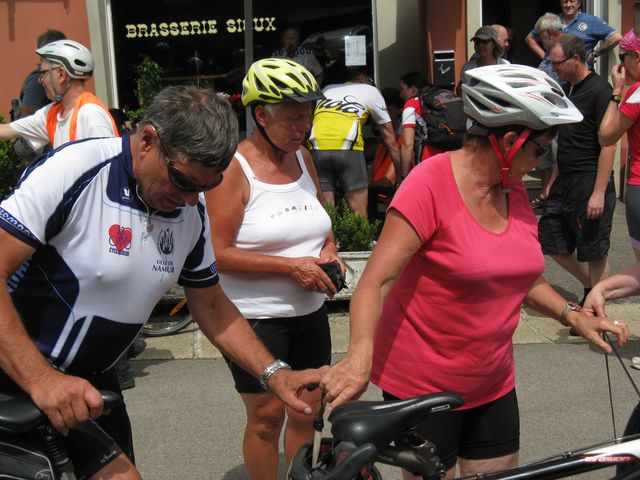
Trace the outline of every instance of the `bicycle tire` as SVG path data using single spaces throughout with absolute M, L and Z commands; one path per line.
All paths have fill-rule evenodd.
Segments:
M 193 322 L 193 318 L 184 299 L 177 298 L 175 299 L 163 299 L 156 305 L 150 317 L 143 327 L 141 332 L 143 337 L 161 337 L 171 335 L 180 332 Z

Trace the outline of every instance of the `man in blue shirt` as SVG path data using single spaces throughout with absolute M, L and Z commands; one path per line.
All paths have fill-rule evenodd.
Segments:
M 560 0 L 562 11 L 558 16 L 565 26 L 564 31 L 565 34 L 571 34 L 581 39 L 586 44 L 587 62 L 590 70 L 593 70 L 593 65 L 597 57 L 604 54 L 614 48 L 621 39 L 621 35 L 614 28 L 598 17 L 585 13 L 580 10 L 581 6 L 581 0 Z M 539 38 L 535 28 L 527 35 L 525 42 L 542 61 L 545 56 L 545 51 L 539 43 Z M 599 47 L 595 48 L 599 41 L 601 42 Z

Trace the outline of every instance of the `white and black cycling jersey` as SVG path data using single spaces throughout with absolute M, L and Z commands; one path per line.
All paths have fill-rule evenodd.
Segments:
M 17 270 L 8 283 L 11 297 L 30 335 L 42 353 L 58 369 L 79 375 L 101 372 L 110 367 L 133 340 L 163 294 L 177 282 L 187 287 L 206 287 L 219 282 L 202 195 L 197 207 L 186 206 L 169 213 L 149 211 L 137 194 L 137 183 L 133 175 L 128 135 L 122 138 L 91 139 L 65 145 L 35 162 L 25 171 L 15 192 L 0 204 L 0 227 L 37 250 L 35 254 Z

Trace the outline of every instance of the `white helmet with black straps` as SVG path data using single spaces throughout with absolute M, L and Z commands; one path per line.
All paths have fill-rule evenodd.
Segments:
M 39 56 L 55 65 L 62 66 L 72 78 L 80 79 L 89 77 L 93 74 L 94 66 L 94 61 L 93 56 L 89 50 L 80 43 L 70 40 L 65 39 L 52 42 L 36 50 L 36 52 Z
M 505 64 L 480 67 L 466 71 L 471 80 L 462 86 L 462 95 L 465 113 L 479 124 L 490 129 L 510 125 L 523 125 L 534 130 L 542 130 L 558 125 L 579 122 L 584 117 L 567 97 L 558 83 L 541 70 L 523 65 Z

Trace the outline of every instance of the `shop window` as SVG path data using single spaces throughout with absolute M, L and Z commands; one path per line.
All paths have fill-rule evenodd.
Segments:
M 168 0 L 111 0 L 118 91 L 121 107 L 136 108 L 135 85 L 135 68 L 146 54 L 163 68 L 163 84 L 193 83 L 214 88 L 230 95 L 239 95 L 245 67 L 244 32 L 246 28 L 242 1 Z M 326 82 L 345 81 L 350 68 L 360 69 L 373 76 L 372 0 L 352 0 L 346 6 L 344 0 L 325 0 L 321 3 L 313 0 L 275 0 L 253 2 L 253 59 L 268 57 L 280 49 L 282 32 L 287 26 L 294 25 L 300 30 L 300 47 L 313 53 L 324 69 L 322 77 Z M 356 38 L 356 55 L 345 56 L 345 37 Z

